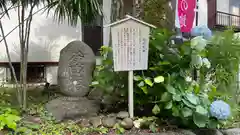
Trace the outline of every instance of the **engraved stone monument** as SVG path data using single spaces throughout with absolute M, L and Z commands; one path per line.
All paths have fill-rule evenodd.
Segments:
M 59 63 L 58 76 L 58 83 L 60 87 L 60 91 L 67 96 L 69 96 L 82 97 L 87 95 L 89 91 L 89 86 L 91 83 L 92 79 L 92 75 L 93 69 L 95 65 L 95 56 L 92 50 L 88 45 L 81 41 L 71 41 L 66 47 L 61 50 L 60 55 Z
M 46 104 L 46 108 L 48 112 L 52 114 L 58 122 L 67 119 L 75 119 L 79 117 L 83 117 L 92 116 L 98 113 L 100 108 L 99 103 L 94 100 L 90 100 L 86 98 L 89 91 L 89 86 L 92 80 L 92 75 L 93 69 L 95 65 L 95 57 L 93 52 L 91 48 L 86 44 L 80 41 L 71 41 L 66 47 L 61 50 L 60 55 L 58 71 L 58 83 L 61 91 L 65 96 L 54 99 L 50 101 Z

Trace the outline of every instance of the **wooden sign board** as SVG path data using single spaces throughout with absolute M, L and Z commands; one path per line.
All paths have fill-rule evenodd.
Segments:
M 154 26 L 127 15 L 126 18 L 119 21 L 113 23 L 104 27 L 111 27 L 112 46 L 113 50 L 114 70 L 115 71 L 128 71 L 128 81 L 129 110 L 129 114 L 132 119 L 134 116 L 134 102 L 133 97 L 134 99 L 133 76 L 133 71 L 136 70 L 147 70 L 148 66 L 148 61 L 149 41 L 150 27 L 154 27 L 155 29 L 155 26 Z
M 143 70 L 147 70 L 148 68 L 148 60 L 149 42 L 150 26 L 147 24 L 141 21 L 134 18 L 127 16 L 129 17 L 113 24 L 112 23 L 111 30 L 112 46 L 113 50 L 114 70 L 115 71 L 126 71 Z

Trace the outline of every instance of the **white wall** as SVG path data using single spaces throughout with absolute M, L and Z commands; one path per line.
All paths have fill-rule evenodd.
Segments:
M 217 0 L 217 11 L 221 11 L 222 12 L 240 16 L 240 0 Z M 239 17 L 234 16 L 230 16 L 226 14 L 221 14 L 220 20 L 218 20 L 220 24 L 225 25 L 231 25 L 238 26 L 240 25 L 239 18 Z
M 208 26 L 208 10 L 207 6 L 208 8 L 208 4 L 207 0 L 199 0 L 198 11 L 199 15 L 198 13 L 198 24 L 200 25 L 204 25 Z
M 68 23 L 58 24 L 53 18 L 53 12 L 52 12 L 47 16 L 47 12 L 43 13 L 42 11 L 33 16 L 33 20 L 32 22 L 30 38 L 29 53 L 29 62 L 43 62 L 47 61 L 58 62 L 59 58 L 59 54 L 60 50 L 64 47 L 71 41 L 77 39 L 82 39 L 81 27 L 81 23 L 79 23 L 76 27 L 72 27 L 67 24 Z M 20 61 L 19 57 L 20 51 L 18 31 L 18 29 L 16 29 L 6 38 L 7 40 L 10 51 L 11 57 L 13 62 L 18 62 Z M 16 11 L 17 10 L 12 10 L 8 13 L 10 14 L 10 19 L 6 17 L 2 19 L 4 30 L 6 34 L 11 31 L 14 27 L 18 25 L 18 15 Z M 4 42 L 0 42 L 0 62 L 8 62 L 5 50 Z M 36 11 L 42 7 L 39 7 L 39 8 L 34 11 Z
M 7 73 L 6 70 L 8 69 L 4 68 L 0 68 L 0 83 L 4 83 L 6 80 L 7 75 L 5 74 Z
M 58 67 L 56 66 L 47 66 L 46 69 L 46 75 L 45 73 L 47 82 L 49 82 L 51 84 L 57 84 L 57 75 Z
M 110 24 L 111 22 L 111 8 L 112 0 L 103 0 L 103 24 L 104 26 Z M 103 30 L 103 45 L 108 46 L 109 46 L 110 32 L 110 28 L 108 27 L 104 27 Z
M 229 0 L 216 0 L 217 2 L 217 11 L 226 12 L 224 13 L 229 13 Z
M 53 12 L 49 12 L 48 16 L 46 12 L 41 11 L 36 14 L 34 14 L 31 28 L 28 62 L 58 62 L 59 60 L 60 50 L 66 46 L 70 41 L 78 39 L 78 40 L 82 40 L 81 25 L 80 21 L 77 26 L 73 27 L 69 26 L 66 22 L 59 24 L 54 20 L 53 16 Z M 16 29 L 6 38 L 8 43 L 9 48 L 12 62 L 20 62 L 20 51 L 19 40 L 18 29 Z M 10 19 L 5 16 L 2 20 L 5 34 L 9 33 L 12 29 L 18 25 L 18 15 L 16 10 L 12 10 L 8 13 L 10 14 Z M 46 69 L 46 79 L 52 84 L 57 84 L 57 66 L 47 66 Z M 6 49 L 3 42 L 0 42 L 0 62 L 8 62 L 8 61 L 5 49 Z M 6 80 L 6 76 L 10 77 L 9 72 L 9 68 L 0 67 L 0 80 Z M 36 12 L 43 7 L 40 7 L 33 12 Z M 2 39 L 0 36 L 0 40 Z

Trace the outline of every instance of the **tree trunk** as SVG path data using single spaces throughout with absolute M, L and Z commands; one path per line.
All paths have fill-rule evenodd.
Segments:
M 25 48 L 23 35 L 24 31 L 24 20 L 23 22 L 25 12 L 24 9 L 24 4 L 23 4 L 19 2 L 18 5 L 18 16 L 19 28 L 19 32 L 20 48 L 20 83 L 21 93 L 22 91 L 21 95 L 23 96 L 23 80 L 24 66 L 23 67 L 24 62 L 23 64 L 24 58 L 24 48 Z M 23 109 L 23 103 L 24 105 L 23 101 L 21 106 Z M 19 5 L 21 4 L 22 6 Z M 22 100 L 24 100 L 23 98 Z
M 144 0 L 134 0 L 134 2 L 133 6 L 134 4 L 133 9 L 133 16 L 139 19 L 142 19 L 144 10 L 143 4 L 144 6 Z
M 29 8 L 31 8 L 29 13 L 28 18 L 26 22 L 24 37 L 25 48 L 24 49 L 24 57 L 23 66 L 24 70 L 22 71 L 24 71 L 23 76 L 23 109 L 25 110 L 27 106 L 27 71 L 28 59 L 29 43 L 29 37 L 31 28 L 31 24 L 32 20 L 33 10 L 35 6 L 35 4 L 34 4 Z
M 4 32 L 2 24 L 2 22 L 0 19 L 0 24 L 1 34 L 2 34 L 5 46 L 8 59 L 9 63 L 9 66 L 14 78 L 14 80 L 17 86 L 16 88 L 17 88 L 16 96 L 19 104 L 21 105 L 22 103 L 21 92 L 19 88 L 19 86 L 16 75 L 15 71 L 12 64 L 10 53 L 8 47 L 8 46 Z
M 123 12 L 124 14 L 124 4 L 123 0 L 113 0 L 112 3 L 111 11 L 112 9 L 111 16 L 111 22 L 114 22 L 118 20 L 123 18 L 124 16 Z
M 21 57 L 20 82 L 21 87 L 22 91 L 22 95 L 23 97 L 22 106 L 23 110 L 26 110 L 27 104 L 27 70 L 28 56 L 29 42 L 29 38 L 31 27 L 32 18 L 33 14 L 33 10 L 35 6 L 35 4 L 31 4 L 30 7 L 30 11 L 25 24 L 25 9 L 23 1 L 22 0 L 21 6 L 22 4 L 21 9 L 19 4 L 18 9 L 18 13 L 19 29 L 20 47 L 21 52 L 20 53 Z

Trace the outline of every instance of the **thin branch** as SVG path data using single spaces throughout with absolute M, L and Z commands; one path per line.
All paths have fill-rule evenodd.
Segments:
M 11 6 L 4 12 L 0 13 L 0 15 L 2 15 L 0 18 L 1 20 L 3 18 L 5 14 L 8 14 L 8 11 L 18 6 L 12 7 L 15 5 L 13 5 Z
M 18 28 L 22 23 L 21 23 L 16 26 L 9 32 L 5 35 L 5 37 L 9 36 L 12 32 Z M 32 14 L 33 15 L 34 15 L 46 8 L 48 7 L 46 6 L 42 8 Z M 23 21 L 25 21 L 30 18 L 27 18 Z M 0 41 L 1 42 L 4 40 L 2 39 Z
M 19 102 L 21 105 L 21 100 L 19 96 L 20 92 L 19 88 L 18 87 L 19 86 L 16 75 L 15 71 L 13 67 L 10 54 L 8 46 L 4 32 L 2 24 L 2 22 L 0 19 L 0 25 L 1 33 L 3 36 L 3 38 L 5 46 L 8 59 L 10 68 L 13 74 L 14 80 L 17 86 L 17 96 Z

